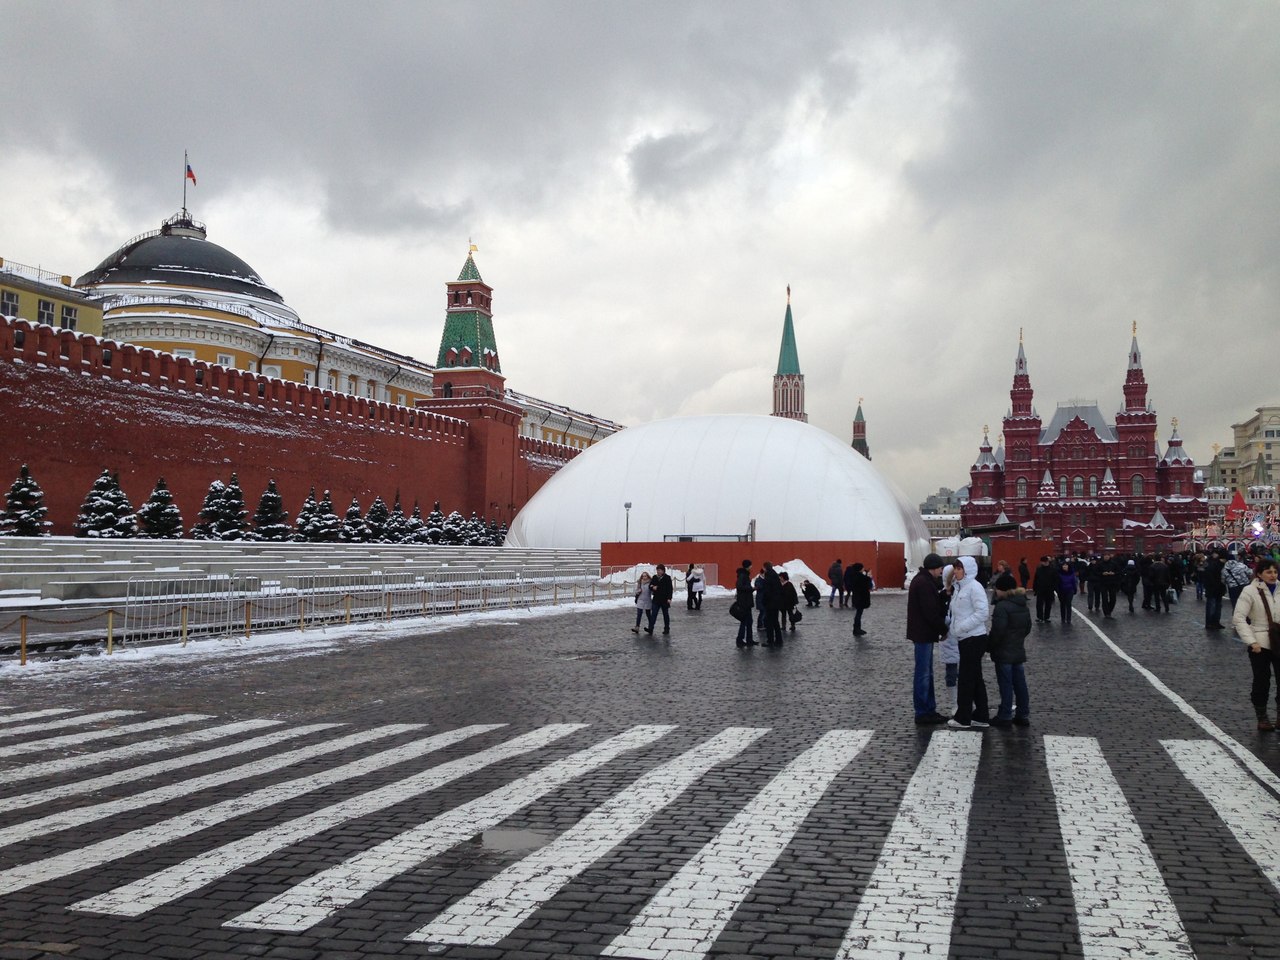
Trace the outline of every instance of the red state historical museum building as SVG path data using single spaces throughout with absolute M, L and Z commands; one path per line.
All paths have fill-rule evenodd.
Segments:
M 1097 404 L 1060 403 L 1047 426 L 1036 412 L 1024 348 L 1019 342 L 1009 412 L 1003 419 L 1003 445 L 994 451 L 985 433 L 977 461 L 972 465 L 969 501 L 960 510 L 964 531 L 997 539 L 1036 539 L 1055 542 L 1063 552 L 1150 551 L 1173 548 L 1191 524 L 1208 515 L 1203 483 L 1177 432 L 1176 419 L 1164 454 L 1158 446 L 1156 413 L 1147 402 L 1147 389 L 1135 329 L 1123 388 L 1124 406 L 1108 424 Z

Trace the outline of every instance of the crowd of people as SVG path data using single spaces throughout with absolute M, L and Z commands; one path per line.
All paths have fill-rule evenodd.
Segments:
M 752 576 L 752 563 L 749 559 L 742 562 L 736 573 L 735 600 L 731 612 L 739 624 L 735 643 L 739 647 L 760 645 L 781 647 L 786 632 L 794 632 L 803 615 L 799 608 L 799 600 L 803 595 L 807 607 L 820 606 L 822 593 L 816 585 L 806 578 L 798 591 L 785 570 L 777 570 L 770 561 L 765 561 L 759 574 Z M 855 612 L 853 635 L 860 636 L 867 634 L 862 628 L 862 614 L 870 605 L 874 582 L 861 563 L 851 564 L 847 572 L 838 558 L 830 569 L 832 591 L 829 605 L 834 606 L 838 594 L 840 607 L 846 606 L 846 600 Z M 763 641 L 754 640 L 752 627 L 753 621 Z
M 1089 610 L 1111 619 L 1121 596 L 1132 614 L 1140 597 L 1142 610 L 1166 614 L 1190 587 L 1205 604 L 1205 629 L 1222 629 L 1224 602 L 1229 604 L 1232 631 L 1248 648 L 1252 677 L 1250 697 L 1260 731 L 1274 730 L 1280 722 L 1280 603 L 1276 599 L 1277 558 L 1258 549 L 1233 553 L 1224 550 L 1150 555 L 1102 553 L 1091 557 L 1041 557 L 1034 571 L 1023 557 L 1016 572 L 1002 560 L 988 573 L 970 556 L 947 561 L 931 553 L 908 586 L 907 635 L 915 647 L 913 703 L 917 725 L 945 724 L 955 730 L 1030 724 L 1030 706 L 1025 674 L 1025 640 L 1033 628 L 1027 597 L 1035 596 L 1035 622 L 1049 624 L 1056 606 L 1061 624 L 1070 626 L 1075 597 L 1083 592 Z M 990 655 L 1000 695 L 999 707 L 992 715 L 982 674 L 982 660 Z M 946 684 L 944 701 L 939 703 L 934 684 L 934 647 L 940 650 Z M 1272 674 L 1276 676 L 1277 720 L 1268 713 Z

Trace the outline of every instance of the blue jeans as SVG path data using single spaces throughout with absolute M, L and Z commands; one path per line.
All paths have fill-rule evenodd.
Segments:
M 920 717 L 935 713 L 937 706 L 935 696 L 933 670 L 933 655 L 935 643 L 913 643 L 915 650 L 913 693 L 915 716 Z
M 995 670 L 1000 696 L 1000 703 L 996 716 L 996 720 L 1011 720 L 1015 716 L 1015 698 L 1017 710 L 1016 714 L 1017 718 L 1027 718 L 1029 714 L 1029 697 L 1025 677 L 1024 664 L 1011 664 L 995 662 Z
M 1221 624 L 1222 597 L 1207 594 L 1205 598 L 1205 622 L 1206 626 Z

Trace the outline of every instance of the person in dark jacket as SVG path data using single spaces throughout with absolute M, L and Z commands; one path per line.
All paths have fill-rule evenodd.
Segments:
M 1031 580 L 1031 572 L 1026 557 L 1022 557 L 1019 562 L 1018 571 L 1020 586 L 1025 589 L 1029 587 Z
M 1154 612 L 1170 612 L 1168 593 L 1170 586 L 1170 577 L 1169 568 L 1163 557 L 1156 556 L 1151 565 L 1149 571 L 1152 589 L 1153 607 Z
M 738 648 L 757 644 L 752 638 L 753 594 L 750 560 L 743 560 L 736 573 L 735 592 L 735 604 L 739 612 L 739 626 L 736 641 Z
M 1037 602 L 1036 621 L 1042 623 L 1046 623 L 1050 620 L 1053 607 L 1053 602 L 1058 586 L 1058 575 L 1052 564 L 1051 556 L 1044 556 L 1036 569 L 1033 584 L 1033 590 Z
M 944 563 L 940 556 L 930 553 L 908 587 L 906 625 L 907 637 L 914 645 L 913 699 L 916 725 L 945 724 L 948 718 L 938 713 L 934 687 L 933 666 L 933 650 L 946 630 L 946 610 L 941 581 Z
M 1224 629 L 1221 619 L 1222 602 L 1227 593 L 1227 589 L 1223 577 L 1224 566 L 1220 552 L 1210 554 L 1201 570 L 1201 579 L 1205 595 L 1205 629 Z
M 1104 618 L 1111 619 L 1117 601 L 1120 584 L 1120 573 L 1110 552 L 1103 553 L 1100 563 L 1099 586 L 1101 593 L 1101 608 Z
M 1129 557 L 1120 576 L 1121 591 L 1125 594 L 1127 600 L 1129 613 L 1132 614 L 1136 611 L 1134 605 L 1141 579 L 1141 574 L 1135 558 Z
M 846 591 L 848 595 L 848 602 L 855 612 L 852 634 L 856 636 L 866 635 L 867 631 L 863 630 L 861 624 L 863 613 L 870 606 L 873 582 L 861 563 L 855 563 L 846 569 Z
M 658 614 L 661 614 L 664 624 L 663 635 L 670 634 L 670 620 L 669 611 L 674 592 L 674 585 L 672 579 L 666 572 L 665 564 L 658 564 L 650 585 L 653 601 L 653 609 L 650 616 L 650 626 L 646 629 L 646 633 L 653 634 Z
M 1060 620 L 1063 625 L 1070 625 L 1072 621 L 1072 608 L 1074 597 L 1078 591 L 1078 579 L 1072 563 L 1068 562 L 1063 562 L 1058 573 L 1057 593 L 1060 607 Z
M 1003 728 L 1013 725 L 1029 726 L 1029 698 L 1025 675 L 1025 640 L 1031 630 L 1031 616 L 1027 608 L 1026 591 L 1018 587 L 1012 575 L 1006 574 L 997 579 L 994 585 L 996 600 L 993 610 L 988 647 L 994 665 L 1001 703 L 990 725 Z
M 829 606 L 833 606 L 838 594 L 841 607 L 845 606 L 845 599 L 843 581 L 843 567 L 841 559 L 837 558 L 830 566 L 828 572 L 828 579 L 831 586 L 831 594 L 829 600 Z
M 783 642 L 779 620 L 782 600 L 782 586 L 781 581 L 771 562 L 764 561 L 762 578 L 763 583 L 758 596 L 763 595 L 764 626 L 766 634 L 765 646 L 780 646 Z
M 785 629 L 789 626 L 790 631 L 795 632 L 795 617 L 799 599 L 795 586 L 790 580 L 788 572 L 782 571 L 778 575 L 781 582 L 781 597 L 780 602 L 781 624 L 780 629 Z
M 820 605 L 821 594 L 818 588 L 809 580 L 805 579 L 802 584 L 802 592 L 806 600 L 806 606 L 811 607 L 816 607 Z
M 1090 559 L 1087 565 L 1084 576 L 1084 584 L 1086 595 L 1088 612 L 1093 612 L 1101 608 L 1102 594 L 1101 590 L 1103 565 L 1101 557 L 1094 555 Z

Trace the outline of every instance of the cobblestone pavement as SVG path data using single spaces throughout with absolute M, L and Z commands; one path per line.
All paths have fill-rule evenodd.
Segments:
M 90 661 L 0 674 L 0 957 L 148 958 L 569 957 L 1024 958 L 1280 958 L 1280 735 L 1255 732 L 1245 651 L 1226 632 L 1205 632 L 1193 596 L 1167 615 L 1142 612 L 1036 627 L 1029 644 L 1032 726 L 970 733 L 913 725 L 903 595 L 877 595 L 856 641 L 847 609 L 812 608 L 781 649 L 735 649 L 727 597 L 711 597 L 698 614 L 675 606 L 670 638 L 631 634 L 632 610 L 608 605 L 554 615 L 362 630 L 296 646 L 250 642 L 230 657 L 184 656 Z

